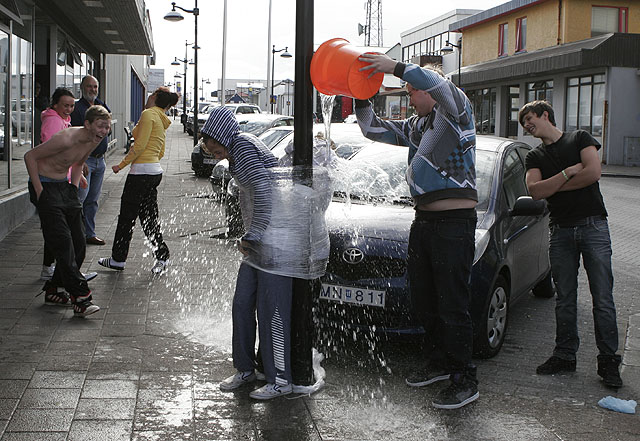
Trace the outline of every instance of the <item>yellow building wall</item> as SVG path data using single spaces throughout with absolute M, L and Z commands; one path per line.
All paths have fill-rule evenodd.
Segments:
M 463 31 L 463 65 L 470 65 L 498 58 L 498 52 L 499 26 L 504 23 L 508 23 L 508 38 L 507 55 L 515 54 L 516 34 L 516 19 L 527 17 L 526 51 L 531 51 L 556 44 L 557 39 L 558 7 L 558 0 L 550 0 L 532 7 L 523 9 L 470 28 Z
M 498 55 L 499 26 L 504 23 L 508 23 L 508 37 L 507 56 L 514 55 L 516 39 L 516 19 L 527 17 L 527 34 L 526 51 L 528 52 L 557 45 L 591 38 L 591 5 L 622 7 L 628 7 L 628 33 L 640 33 L 640 1 L 598 0 L 549 0 L 472 27 L 463 31 L 463 43 L 462 64 L 465 66 L 496 59 Z
M 627 17 L 628 23 L 628 27 L 627 31 L 630 33 L 640 33 L 640 2 L 636 1 L 602 0 L 563 0 L 563 6 L 565 13 L 563 19 L 563 24 L 564 38 L 562 43 L 568 43 L 591 38 L 591 14 L 593 5 L 600 6 L 625 7 L 629 9 Z

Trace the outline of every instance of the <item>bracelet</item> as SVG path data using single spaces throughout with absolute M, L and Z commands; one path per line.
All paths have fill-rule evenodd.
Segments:
M 563 168 L 562 172 L 561 172 L 563 176 L 566 180 L 567 181 L 569 181 L 570 178 L 569 178 L 564 169 Z

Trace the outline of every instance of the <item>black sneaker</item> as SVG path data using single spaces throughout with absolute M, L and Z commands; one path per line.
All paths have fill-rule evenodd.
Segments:
M 440 381 L 448 380 L 451 374 L 444 369 L 432 363 L 431 363 L 425 367 L 411 374 L 405 379 L 406 385 L 413 387 L 421 387 Z
M 576 360 L 568 360 L 562 359 L 556 356 L 551 356 L 546 362 L 536 368 L 536 373 L 540 375 L 551 375 L 562 372 L 576 372 Z
M 40 294 L 36 295 L 36 297 L 44 293 L 45 295 L 45 304 L 54 305 L 70 305 L 71 301 L 70 295 L 63 291 L 58 291 L 58 287 L 49 281 L 46 281 L 44 285 Z
M 77 297 L 70 297 L 73 304 L 74 316 L 78 316 L 82 317 L 90 315 L 95 313 L 101 310 L 99 306 L 92 303 L 91 291 L 85 295 Z
M 605 386 L 616 389 L 622 387 L 623 383 L 619 373 L 619 362 L 600 362 L 599 360 L 597 372 L 600 377 L 602 377 L 602 380 Z
M 476 382 L 466 378 L 462 378 L 457 381 L 452 381 L 450 385 L 440 391 L 432 401 L 433 406 L 438 409 L 458 409 L 478 399 L 479 394 Z

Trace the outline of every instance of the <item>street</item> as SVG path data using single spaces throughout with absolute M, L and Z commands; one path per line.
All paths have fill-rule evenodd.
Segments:
M 99 277 L 90 283 L 95 301 L 103 310 L 85 319 L 74 318 L 70 309 L 44 305 L 38 294 L 43 242 L 36 215 L 0 242 L 0 274 L 5 282 L 0 290 L 0 440 L 465 440 L 636 440 L 640 438 L 640 417 L 601 409 L 596 402 L 607 395 L 640 401 L 640 359 L 626 355 L 622 376 L 625 386 L 616 393 L 602 386 L 596 372 L 596 351 L 587 279 L 581 271 L 579 318 L 581 345 L 575 374 L 546 377 L 535 375 L 535 368 L 551 354 L 554 341 L 554 300 L 528 297 L 512 308 L 506 341 L 498 357 L 477 361 L 480 397 L 477 402 L 457 411 L 436 411 L 430 404 L 440 385 L 416 389 L 405 386 L 404 377 L 417 365 L 417 337 L 380 338 L 362 333 L 348 333 L 325 349 L 326 387 L 312 396 L 290 396 L 260 403 L 248 398 L 248 389 L 226 394 L 219 391 L 218 382 L 234 372 L 231 359 L 231 303 L 240 256 L 234 241 L 214 237 L 224 231 L 224 212 L 220 202 L 209 198 L 209 179 L 194 177 L 188 161 L 193 144 L 176 120 L 167 133 L 167 153 L 161 164 L 165 171 L 158 198 L 163 231 L 171 252 L 170 271 L 155 279 L 150 272 L 154 259 L 137 224 L 125 272 L 106 271 L 96 263 L 99 257 L 109 256 L 125 174 L 107 174 L 96 228 L 107 241 L 107 247 L 88 246 L 84 270 L 99 271 Z M 630 316 L 640 315 L 639 284 L 640 197 L 637 178 L 602 177 L 601 186 L 609 214 L 614 254 L 615 295 L 622 355 Z M 112 152 L 106 164 L 115 164 L 123 152 Z M 640 340 L 634 340 L 636 355 Z

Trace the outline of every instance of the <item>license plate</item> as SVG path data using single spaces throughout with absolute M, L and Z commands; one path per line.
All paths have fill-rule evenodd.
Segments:
M 216 163 L 216 159 L 204 158 L 203 161 L 204 164 L 210 165 L 214 165 Z
M 385 291 L 362 288 L 334 285 L 323 283 L 321 287 L 320 299 L 328 301 L 332 301 L 336 302 L 381 307 L 385 307 Z

